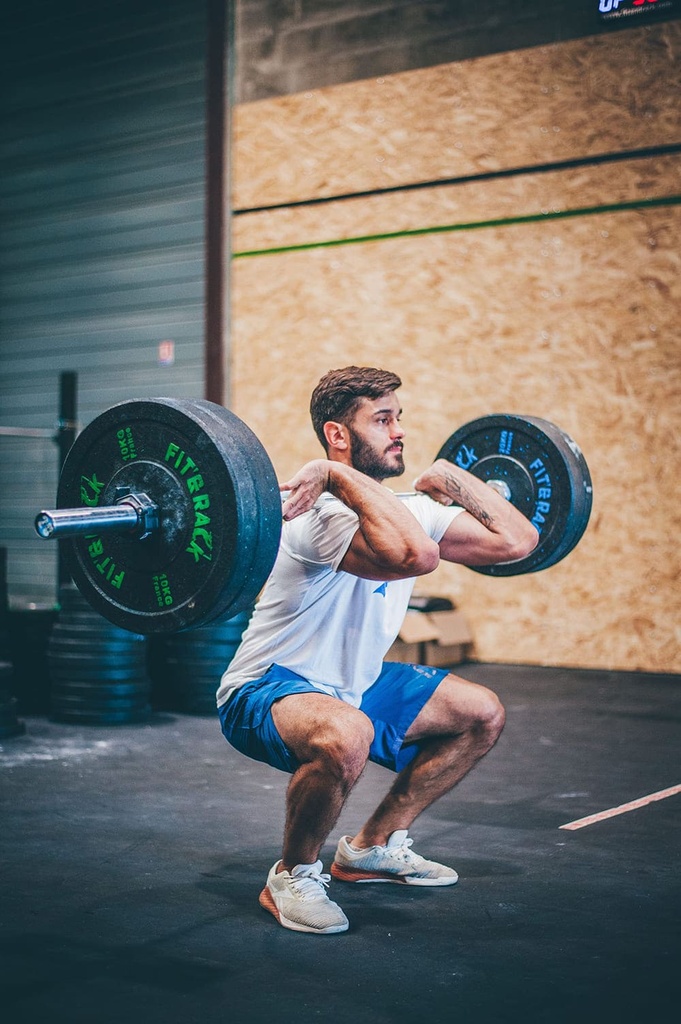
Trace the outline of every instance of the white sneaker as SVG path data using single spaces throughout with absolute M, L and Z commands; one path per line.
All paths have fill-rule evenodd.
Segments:
M 312 865 L 298 865 L 290 871 L 277 872 L 280 860 L 269 871 L 266 885 L 258 898 L 261 906 L 272 913 L 282 926 L 296 931 L 323 934 L 331 934 L 346 931 L 349 925 L 348 920 L 339 906 L 328 898 L 326 891 L 331 875 L 321 873 L 322 862 L 318 861 Z
M 357 850 L 350 846 L 349 837 L 342 837 L 339 842 L 334 861 L 331 867 L 331 875 L 340 880 L 350 882 L 388 882 L 424 886 L 442 886 L 457 883 L 458 875 L 452 868 L 427 860 L 411 851 L 412 840 L 408 836 L 407 830 L 398 830 L 391 835 L 386 845 Z

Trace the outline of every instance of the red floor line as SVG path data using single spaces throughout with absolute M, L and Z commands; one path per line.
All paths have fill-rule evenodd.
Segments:
M 640 798 L 625 804 L 596 813 L 560 826 L 563 830 L 576 830 L 605 819 L 619 815 L 644 806 L 655 801 L 661 800 L 681 792 L 681 785 L 677 785 Z

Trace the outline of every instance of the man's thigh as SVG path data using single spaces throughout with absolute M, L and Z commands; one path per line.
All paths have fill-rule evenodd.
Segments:
M 310 761 L 325 751 L 342 759 L 344 752 L 365 747 L 367 752 L 373 736 L 373 728 L 371 722 L 363 712 L 333 696 L 318 692 L 292 694 L 282 698 L 272 705 L 271 712 L 273 723 L 280 737 L 299 763 Z
M 297 674 L 274 664 L 261 679 L 239 686 L 218 711 L 223 734 L 231 745 L 250 758 L 261 761 L 286 772 L 294 772 L 298 766 L 296 758 L 279 734 L 272 717 L 272 707 L 278 702 L 294 694 L 301 696 L 311 692 L 318 696 L 327 696 Z
M 378 679 L 364 694 L 360 709 L 367 714 L 373 724 L 375 733 L 369 756 L 371 760 L 397 773 L 419 753 L 418 743 L 412 742 L 408 735 L 411 726 L 431 699 L 448 673 L 446 669 L 399 663 L 385 663 Z
M 373 733 L 371 724 L 363 713 L 334 696 L 324 693 L 299 675 L 274 664 L 262 679 L 240 686 L 218 711 L 223 734 L 230 744 L 247 756 L 289 773 L 295 772 L 302 761 L 309 760 L 315 744 L 328 743 L 333 726 L 341 736 L 344 730 L 352 738 L 356 735 L 368 735 L 367 746 Z
M 416 742 L 433 736 L 456 735 L 474 728 L 478 723 L 490 721 L 503 717 L 503 708 L 496 694 L 486 687 L 466 680 L 451 673 L 447 673 L 412 723 L 406 733 L 405 738 L 407 742 Z

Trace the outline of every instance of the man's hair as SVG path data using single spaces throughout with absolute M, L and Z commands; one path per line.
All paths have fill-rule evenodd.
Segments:
M 341 369 L 331 370 L 322 377 L 312 393 L 310 405 L 310 412 L 315 433 L 326 451 L 327 443 L 323 429 L 326 422 L 333 421 L 349 425 L 362 398 L 376 399 L 401 387 L 401 379 L 394 373 L 371 367 L 350 366 Z

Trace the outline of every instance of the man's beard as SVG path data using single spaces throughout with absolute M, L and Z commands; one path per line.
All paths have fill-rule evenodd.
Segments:
M 354 468 L 368 476 L 379 481 L 391 477 L 401 476 L 404 471 L 404 465 L 401 450 L 396 462 L 389 462 L 386 454 L 379 454 L 356 433 L 352 428 L 348 427 L 351 443 L 352 464 Z

